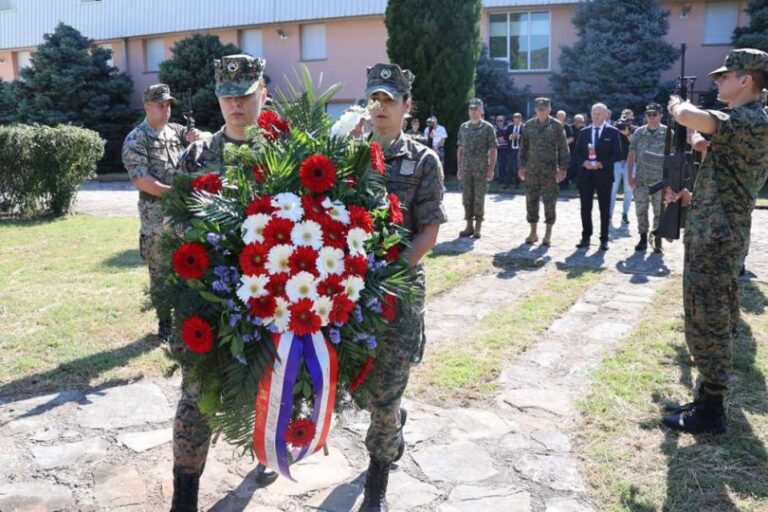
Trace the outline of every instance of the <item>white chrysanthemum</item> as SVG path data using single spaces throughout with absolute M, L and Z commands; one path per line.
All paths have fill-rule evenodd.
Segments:
M 342 137 L 348 137 L 352 131 L 356 128 L 362 119 L 370 117 L 367 110 L 359 106 L 356 105 L 351 107 L 341 115 L 331 128 L 330 135 L 335 138 Z
M 272 247 L 269 251 L 265 267 L 271 274 L 275 274 L 289 271 L 289 259 L 293 252 L 293 247 L 290 245 L 282 244 Z
M 268 276 L 262 274 L 254 276 L 243 275 L 240 279 L 241 285 L 237 291 L 237 295 L 243 303 L 247 303 L 249 299 L 259 297 L 265 295 L 267 292 L 266 286 L 269 282 Z
M 243 233 L 242 237 L 245 243 L 248 244 L 256 242 L 264 242 L 263 233 L 264 228 L 271 218 L 269 215 L 261 213 L 259 214 L 251 215 L 246 218 L 241 227 Z
M 323 234 L 321 225 L 314 221 L 308 220 L 297 224 L 292 228 L 291 237 L 293 244 L 297 246 L 309 246 L 316 250 L 320 249 L 323 244 L 322 238 Z
M 349 297 L 351 301 L 356 302 L 360 299 L 360 293 L 364 287 L 364 281 L 361 277 L 357 276 L 350 276 L 341 282 L 341 284 L 344 289 L 344 291 Z
M 289 308 L 289 303 L 281 297 L 277 297 L 276 300 L 276 309 L 272 321 L 277 329 L 281 332 L 287 331 L 291 316 Z
M 321 296 L 315 300 L 312 308 L 313 312 L 317 314 L 321 319 L 322 326 L 326 326 L 329 321 L 329 316 L 333 306 L 333 301 L 329 297 Z
M 317 287 L 317 283 L 314 275 L 308 272 L 302 271 L 293 276 L 287 281 L 285 289 L 286 294 L 291 302 L 294 303 L 304 298 L 308 298 L 314 301 L 318 296 Z
M 347 245 L 352 255 L 365 254 L 364 244 L 369 237 L 369 234 L 361 228 L 353 228 L 349 230 L 347 237 Z
M 297 195 L 289 192 L 276 194 L 272 200 L 272 205 L 278 209 L 275 213 L 276 216 L 288 219 L 292 221 L 297 222 L 303 217 L 304 213 L 300 199 Z
M 348 211 L 345 205 L 338 201 L 331 203 L 327 200 L 322 203 L 327 209 L 328 215 L 335 220 L 340 222 L 345 225 L 349 225 L 350 221 L 350 216 Z M 326 205 L 326 201 L 331 204 Z
M 341 249 L 332 247 L 324 247 L 318 252 L 317 264 L 317 268 L 323 278 L 331 274 L 342 274 L 344 271 L 344 253 Z

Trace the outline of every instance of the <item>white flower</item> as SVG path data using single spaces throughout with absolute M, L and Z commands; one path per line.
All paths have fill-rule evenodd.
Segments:
M 365 255 L 364 245 L 370 235 L 366 231 L 361 228 L 353 228 L 349 230 L 347 237 L 347 243 L 351 254 L 355 255 L 360 254 Z
M 266 268 L 271 274 L 276 274 L 289 271 L 289 265 L 288 261 L 293 252 L 293 248 L 291 245 L 283 244 L 281 245 L 277 245 L 271 248 L 268 254 Z
M 278 331 L 283 332 L 287 330 L 291 318 L 291 314 L 289 308 L 289 303 L 281 297 L 277 297 L 276 300 L 276 308 L 274 316 L 271 318 Z
M 241 227 L 243 233 L 242 237 L 245 243 L 248 244 L 256 242 L 264 242 L 263 233 L 264 228 L 271 218 L 269 215 L 261 213 L 255 215 L 251 215 L 246 218 Z
M 323 236 L 321 225 L 314 221 L 308 220 L 295 225 L 291 233 L 291 238 L 294 245 L 299 246 L 309 246 L 316 250 L 320 249 L 323 244 L 322 236 Z
M 344 291 L 349 297 L 351 301 L 356 302 L 360 299 L 360 293 L 364 287 L 364 281 L 361 277 L 357 276 L 351 276 L 346 279 L 342 281 L 341 285 L 344 289 Z
M 303 217 L 304 213 L 300 199 L 297 195 L 289 192 L 276 194 L 271 201 L 274 207 L 278 208 L 274 215 L 297 222 Z
M 317 283 L 315 277 L 310 272 L 302 271 L 293 276 L 287 281 L 285 290 L 288 297 L 291 302 L 294 303 L 304 298 L 308 298 L 314 300 L 318 298 L 317 287 Z
M 340 138 L 349 137 L 351 132 L 358 126 L 361 120 L 370 118 L 369 110 L 356 104 L 344 112 L 331 128 L 330 136 L 336 138 Z
M 247 304 L 249 299 L 259 297 L 267 294 L 266 286 L 269 282 L 268 276 L 262 274 L 254 276 L 243 275 L 240 279 L 241 285 L 237 291 L 237 295 L 243 303 Z
M 328 208 L 328 215 L 335 220 L 340 222 L 345 225 L 348 225 L 350 222 L 350 216 L 348 211 L 345 205 L 339 201 L 335 201 Z
M 317 268 L 321 275 L 321 276 L 325 277 L 331 274 L 342 274 L 344 271 L 344 252 L 340 249 L 332 247 L 324 247 L 318 252 Z
M 328 325 L 329 320 L 329 315 L 332 309 L 333 303 L 329 297 L 321 296 L 315 300 L 312 309 L 321 319 L 322 326 Z

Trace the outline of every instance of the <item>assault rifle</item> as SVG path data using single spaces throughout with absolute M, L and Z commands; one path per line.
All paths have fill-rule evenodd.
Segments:
M 184 106 L 185 110 L 182 112 L 182 116 L 186 121 L 186 127 L 188 131 L 195 129 L 195 120 L 193 116 L 192 97 L 192 89 L 187 89 L 187 90 L 184 96 Z
M 695 161 L 694 152 L 687 142 L 687 128 L 677 123 L 672 117 L 666 132 L 663 159 L 663 176 L 662 180 L 649 186 L 649 191 L 652 195 L 669 187 L 676 193 L 685 188 L 691 190 L 695 174 Z M 658 228 L 653 232 L 654 236 L 665 238 L 670 241 L 680 239 L 680 230 L 685 221 L 685 210 L 678 201 L 665 206 L 662 198 L 661 215 Z M 685 101 L 689 98 L 688 90 L 691 89 L 691 97 L 696 76 L 685 76 L 685 62 L 686 44 L 681 44 L 681 70 L 675 93 Z

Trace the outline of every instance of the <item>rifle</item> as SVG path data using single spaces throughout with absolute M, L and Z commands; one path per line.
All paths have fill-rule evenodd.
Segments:
M 669 126 L 666 132 L 663 159 L 663 175 L 662 180 L 649 186 L 649 193 L 653 194 L 663 190 L 668 187 L 677 192 L 685 188 L 692 189 L 693 180 L 695 176 L 694 153 L 687 143 L 687 128 L 677 123 L 674 118 L 670 118 Z M 662 199 L 661 216 L 658 228 L 653 232 L 654 236 L 659 236 L 668 240 L 676 240 L 680 238 L 680 230 L 685 221 L 685 210 L 678 201 L 665 206 Z M 682 43 L 681 48 L 681 70 L 675 93 L 685 101 L 688 97 L 689 83 L 692 90 L 696 76 L 685 76 L 685 60 L 686 44 Z
M 192 88 L 186 90 L 184 97 L 184 105 L 185 109 L 182 113 L 182 117 L 186 120 L 186 127 L 188 131 L 195 129 L 195 120 L 193 116 L 192 97 Z

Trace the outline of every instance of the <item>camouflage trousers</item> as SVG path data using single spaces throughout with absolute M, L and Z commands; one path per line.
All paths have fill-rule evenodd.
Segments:
M 163 274 L 163 266 L 161 256 L 161 244 L 162 234 L 153 234 L 147 235 L 141 234 L 139 243 L 140 255 L 144 259 L 148 266 L 150 281 L 150 295 L 154 304 L 157 291 L 159 288 Z M 156 305 L 155 307 L 159 319 L 162 316 Z
M 484 220 L 484 213 L 485 197 L 488 190 L 488 184 L 486 171 L 469 170 L 463 172 L 462 181 L 462 199 L 465 215 L 465 220 Z
M 649 202 L 652 207 L 653 213 L 653 231 L 658 228 L 661 212 L 661 204 L 662 200 L 661 193 L 650 194 L 648 186 L 638 184 L 633 191 L 639 234 L 645 234 L 649 233 Z
M 556 204 L 559 191 L 559 187 L 554 172 L 531 172 L 526 170 L 525 178 L 526 196 L 526 218 L 528 223 L 539 223 L 539 203 L 541 200 L 544 204 L 544 215 L 546 224 L 554 224 L 556 220 Z

